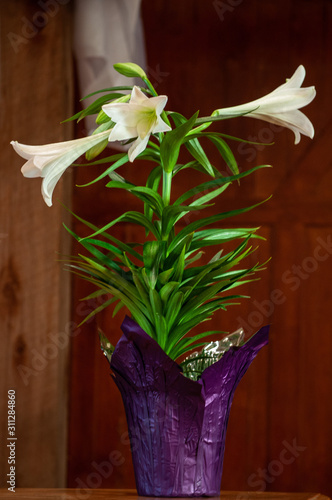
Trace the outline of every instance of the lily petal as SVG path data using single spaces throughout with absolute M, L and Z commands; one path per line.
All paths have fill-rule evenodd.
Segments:
M 115 125 L 110 134 L 109 139 L 111 141 L 117 140 L 121 141 L 137 137 L 137 139 L 131 146 L 128 153 L 130 163 L 146 148 L 151 134 L 168 131 L 172 129 L 164 122 L 160 116 L 167 102 L 167 96 L 157 96 L 149 98 L 141 91 L 139 87 L 134 86 L 132 90 L 130 101 L 127 103 L 111 103 L 107 104 L 102 107 L 103 111 L 111 118 Z
M 314 87 L 301 88 L 305 75 L 305 69 L 301 64 L 290 79 L 270 93 L 263 97 L 254 101 L 238 106 L 221 109 L 216 110 L 213 114 L 219 116 L 226 117 L 238 114 L 262 120 L 288 128 L 294 132 L 295 136 L 295 145 L 299 142 L 302 134 L 307 136 L 313 139 L 314 133 L 314 129 L 310 121 L 299 109 L 309 104 L 315 98 L 316 92 Z
M 131 127 L 123 125 L 117 122 L 111 131 L 109 137 L 109 141 L 127 140 L 133 138 L 137 137 L 136 127 Z
M 296 70 L 292 76 L 291 78 L 287 79 L 285 83 L 279 86 L 274 92 L 279 89 L 286 88 L 297 88 L 301 87 L 305 78 L 306 73 L 305 69 L 303 65 L 300 65 Z
M 132 92 L 130 102 L 132 104 L 138 104 L 140 105 L 147 101 L 149 101 L 149 99 L 141 90 L 138 86 L 134 86 Z
M 92 147 L 105 139 L 110 133 L 110 129 L 101 133 L 75 140 L 39 146 L 32 146 L 18 143 L 17 141 L 12 141 L 11 143 L 16 152 L 27 161 L 21 169 L 23 175 L 30 178 L 35 177 L 42 177 L 42 194 L 45 201 L 48 206 L 52 206 L 52 195 L 55 187 L 58 181 L 66 169 L 79 157 Z
M 133 143 L 129 149 L 128 152 L 128 157 L 130 162 L 133 162 L 136 157 L 142 152 L 144 151 L 147 146 L 149 139 L 149 135 L 148 135 L 143 139 L 142 140 L 139 136 Z

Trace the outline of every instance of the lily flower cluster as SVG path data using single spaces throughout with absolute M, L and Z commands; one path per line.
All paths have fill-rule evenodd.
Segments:
M 235 287 L 252 280 L 251 276 L 262 267 L 258 264 L 247 269 L 235 267 L 253 251 L 247 243 L 253 238 L 259 238 L 255 228 L 226 229 L 207 226 L 254 208 L 248 207 L 207 216 L 183 226 L 179 221 L 190 212 L 211 207 L 210 201 L 222 194 L 230 184 L 266 166 L 261 165 L 241 173 L 224 134 L 210 131 L 215 121 L 244 116 L 277 124 L 294 131 L 296 145 L 300 140 L 301 134 L 313 138 L 314 130 L 310 120 L 299 110 L 315 98 L 315 87 L 301 88 L 306 73 L 304 67 L 300 65 L 291 78 L 266 96 L 243 105 L 215 110 L 208 117 L 199 117 L 197 112 L 189 120 L 177 112 L 165 111 L 167 96 L 157 94 L 142 68 L 132 63 L 118 63 L 113 68 L 124 76 L 141 78 L 144 86 L 109 88 L 88 107 L 69 119 L 79 120 L 90 114 L 96 114 L 96 129 L 91 136 L 70 141 L 38 146 L 24 145 L 12 140 L 15 151 L 27 161 L 21 169 L 24 177 L 42 177 L 42 195 L 47 205 L 51 207 L 54 188 L 65 170 L 84 153 L 90 165 L 95 164 L 94 159 L 105 149 L 109 142 L 120 141 L 129 145 L 129 151 L 99 159 L 97 163 L 107 164 L 104 172 L 89 184 L 107 179 L 106 188 L 125 190 L 143 202 L 142 212 L 128 211 L 99 229 L 87 221 L 83 221 L 93 232 L 88 238 L 81 238 L 66 228 L 83 246 L 90 256 L 73 257 L 70 263 L 72 270 L 95 285 L 97 289 L 90 297 L 105 296 L 105 302 L 88 317 L 111 305 L 116 313 L 123 305 L 129 310 L 132 317 L 147 334 L 154 338 L 171 358 L 176 359 L 194 348 L 204 345 L 207 336 L 220 332 L 210 331 L 198 334 L 191 333 L 197 325 L 208 319 L 218 310 L 225 309 L 243 296 L 232 293 Z M 176 200 L 172 200 L 172 185 L 178 172 L 189 167 L 202 172 L 210 179 L 184 193 Z M 134 185 L 116 172 L 123 164 L 143 160 L 152 164 L 144 186 Z M 144 227 L 147 239 L 144 243 L 119 241 L 111 233 L 111 228 L 122 220 Z M 229 175 L 225 176 L 211 163 L 200 142 L 203 137 L 212 142 L 228 166 Z M 204 247 L 218 246 L 218 250 L 208 264 L 193 265 L 201 258 Z M 188 163 L 180 163 L 179 156 L 181 148 L 185 148 L 192 158 Z M 224 255 L 222 245 L 230 241 L 236 242 L 235 249 Z

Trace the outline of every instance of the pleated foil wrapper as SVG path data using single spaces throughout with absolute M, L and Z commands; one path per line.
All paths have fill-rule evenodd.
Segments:
M 226 431 L 231 404 L 236 386 L 259 351 L 268 341 L 268 326 L 263 327 L 245 343 L 238 347 L 230 347 L 219 360 L 206 368 L 202 373 L 198 382 L 185 377 L 180 366 L 169 357 L 156 342 L 148 335 L 131 319 L 126 317 L 122 325 L 123 334 L 110 357 L 110 364 L 113 378 L 121 393 L 126 413 L 138 495 L 156 497 L 184 497 L 219 496 L 220 491 Z
M 204 370 L 216 362 L 232 347 L 239 347 L 244 339 L 244 332 L 242 328 L 238 329 L 238 330 L 218 341 L 209 342 L 201 351 L 196 351 L 192 353 L 181 363 L 181 367 L 185 376 L 193 380 L 199 380 Z

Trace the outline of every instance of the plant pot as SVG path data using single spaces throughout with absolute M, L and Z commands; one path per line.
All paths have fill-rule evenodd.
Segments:
M 141 329 L 133 320 L 126 318 L 121 327 L 124 333 L 116 346 L 110 362 L 114 380 L 122 395 L 126 413 L 138 495 L 174 497 L 219 496 L 221 481 L 227 422 L 235 388 L 259 350 L 268 343 L 268 327 L 263 327 L 242 346 L 228 350 L 220 360 L 204 370 L 199 381 L 194 381 L 184 376 L 178 364 L 168 357 L 158 344 Z

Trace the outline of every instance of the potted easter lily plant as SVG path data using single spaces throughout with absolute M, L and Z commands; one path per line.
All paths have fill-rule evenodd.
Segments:
M 96 289 L 89 298 L 103 296 L 105 300 L 89 317 L 106 307 L 113 307 L 116 314 L 124 306 L 129 312 L 122 324 L 123 335 L 114 348 L 105 335 L 100 332 L 102 350 L 110 363 L 113 378 L 121 392 L 127 416 L 138 495 L 179 497 L 219 495 L 227 422 L 235 388 L 257 353 L 268 342 L 268 327 L 263 327 L 246 342 L 241 331 L 226 335 L 222 332 L 210 331 L 195 333 L 195 328 L 210 318 L 217 311 L 224 310 L 242 297 L 233 290 L 252 279 L 263 267 L 259 263 L 245 267 L 245 259 L 254 251 L 249 242 L 259 237 L 255 228 L 226 228 L 216 224 L 255 207 L 246 207 L 201 217 L 207 207 L 232 184 L 264 167 L 263 165 L 240 172 L 235 158 L 228 144 L 233 138 L 213 130 L 214 121 L 243 116 L 263 120 L 292 129 L 297 144 L 302 134 L 312 138 L 314 134 L 313 125 L 299 109 L 311 102 L 315 96 L 315 87 L 301 88 L 306 72 L 301 65 L 289 80 L 266 96 L 244 105 L 215 110 L 209 117 L 199 117 L 197 112 L 188 119 L 176 112 L 166 111 L 167 97 L 158 95 L 143 70 L 133 62 L 114 65 L 115 70 L 128 77 L 139 77 L 144 86 L 105 88 L 94 102 L 70 119 L 79 119 L 96 114 L 96 128 L 91 136 L 66 142 L 41 146 L 31 146 L 12 141 L 15 151 L 27 160 L 21 170 L 25 177 L 42 177 L 42 194 L 47 205 L 51 207 L 54 188 L 65 170 L 84 153 L 90 165 L 106 165 L 104 172 L 89 183 L 99 182 L 108 188 L 124 190 L 140 200 L 143 211 L 127 211 L 100 228 L 74 215 L 90 229 L 90 236 L 82 238 L 67 227 L 67 231 L 85 248 L 85 254 L 72 257 L 69 264 L 73 272 L 95 285 Z M 206 174 L 207 180 L 174 198 L 172 184 L 183 169 L 194 169 Z M 122 222 L 128 222 L 144 228 L 146 236 L 145 243 L 121 241 L 112 234 L 112 226 Z M 136 185 L 119 174 L 120 166 L 141 160 L 150 165 L 144 185 Z M 212 165 L 201 144 L 203 138 L 215 146 L 230 172 L 226 175 Z M 120 141 L 128 145 L 126 151 L 97 159 L 109 142 Z M 217 250 L 209 262 L 201 261 L 204 250 L 213 247 Z M 180 223 L 184 216 L 196 213 L 200 215 L 187 224 Z M 180 150 L 185 149 L 191 158 L 182 164 Z M 234 248 L 223 252 L 226 243 Z

